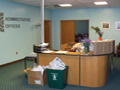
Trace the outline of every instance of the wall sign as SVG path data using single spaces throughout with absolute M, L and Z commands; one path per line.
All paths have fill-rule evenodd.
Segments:
M 32 20 L 30 18 L 26 18 L 16 17 L 7 17 L 6 16 L 5 21 L 19 21 L 30 22 Z
M 9 21 L 15 22 L 13 21 L 20 22 L 31 22 L 31 18 L 27 18 L 17 17 L 5 17 L 5 21 L 4 18 L 4 13 L 0 13 L 0 31 L 4 32 L 4 28 L 20 28 L 22 26 L 19 24 L 5 24 L 4 26 L 4 21 L 10 22 Z
M 0 31 L 4 32 L 4 17 L 3 13 L 0 13 Z

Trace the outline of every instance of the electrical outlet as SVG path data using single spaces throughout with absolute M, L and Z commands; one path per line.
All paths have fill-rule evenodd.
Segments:
M 18 52 L 15 53 L 18 54 Z

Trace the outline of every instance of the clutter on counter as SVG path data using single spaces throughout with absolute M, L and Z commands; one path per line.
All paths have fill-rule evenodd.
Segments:
M 49 45 L 49 43 L 42 43 L 35 46 L 45 47 Z
M 48 50 L 47 45 L 48 47 L 49 43 L 43 43 L 41 44 L 36 45 L 32 46 L 34 47 L 34 52 L 39 53 L 44 52 L 42 51 L 47 51 Z
M 69 52 L 67 51 L 58 51 L 55 53 L 64 53 L 62 54 Z
M 50 53 L 54 51 L 51 50 L 47 50 L 49 51 L 42 51 L 42 53 Z

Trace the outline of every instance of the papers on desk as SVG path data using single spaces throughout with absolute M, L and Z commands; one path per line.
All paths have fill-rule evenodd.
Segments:
M 57 53 L 64 54 L 68 52 L 69 51 L 56 51 L 58 52 L 54 52 Z M 50 53 L 54 51 L 49 50 L 47 51 L 42 51 L 42 53 Z
M 42 51 L 42 53 L 50 53 L 54 51 L 52 51 L 48 50 L 50 51 Z
M 55 53 L 64 53 L 62 54 L 69 52 L 67 51 L 58 51 Z
M 46 47 L 50 44 L 48 43 L 41 43 L 43 44 L 35 45 L 36 46 L 42 47 Z

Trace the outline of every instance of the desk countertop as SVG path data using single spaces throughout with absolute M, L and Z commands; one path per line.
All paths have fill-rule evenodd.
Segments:
M 91 52 L 90 51 L 87 55 L 84 53 L 77 52 L 73 52 L 61 53 L 55 53 L 58 51 L 52 51 L 54 52 L 46 53 L 36 53 L 39 54 L 50 54 L 63 55 L 67 55 L 80 56 L 99 56 L 110 55 L 112 53 L 106 54 L 95 55 Z

